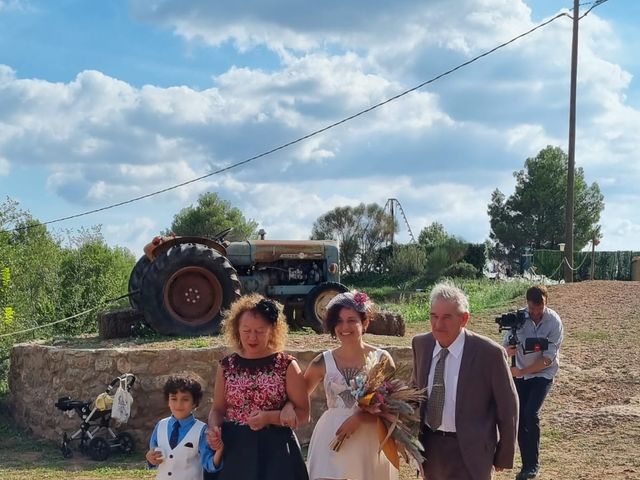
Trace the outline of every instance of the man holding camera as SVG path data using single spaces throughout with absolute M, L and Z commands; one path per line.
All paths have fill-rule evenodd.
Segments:
M 537 477 L 539 468 L 540 421 L 539 413 L 559 367 L 558 354 L 563 337 L 563 326 L 559 315 L 547 306 L 548 291 L 544 285 L 530 287 L 526 292 L 527 308 L 524 312 L 524 320 L 516 333 L 525 345 L 509 345 L 508 336 L 505 336 L 504 345 L 508 355 L 516 359 L 516 365 L 511 368 L 519 398 L 520 408 L 518 442 L 522 460 L 522 469 L 515 480 L 525 480 Z

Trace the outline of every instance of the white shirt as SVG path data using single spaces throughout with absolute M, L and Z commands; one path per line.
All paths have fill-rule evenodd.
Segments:
M 456 432 L 455 414 L 456 408 L 456 400 L 458 379 L 465 340 L 465 331 L 463 328 L 459 335 L 448 348 L 449 353 L 445 360 L 444 372 L 445 394 L 445 401 L 443 411 L 442 424 L 436 429 L 451 432 Z M 436 340 L 428 378 L 428 394 L 431 394 L 436 365 L 442 348 Z

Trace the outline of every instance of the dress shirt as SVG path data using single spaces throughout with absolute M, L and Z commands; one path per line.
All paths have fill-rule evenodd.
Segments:
M 517 330 L 518 339 L 522 343 L 517 346 L 516 361 L 516 366 L 522 370 L 534 363 L 542 357 L 548 358 L 551 362 L 549 366 L 535 373 L 523 375 L 525 379 L 537 377 L 541 377 L 553 380 L 559 369 L 559 360 L 558 355 L 560 346 L 562 342 L 564 334 L 562 321 L 557 313 L 546 306 L 541 319 L 537 326 L 530 316 L 527 309 L 525 313 L 525 321 L 521 328 Z M 549 339 L 549 347 L 547 351 L 543 352 L 538 352 L 524 353 L 524 345 L 526 338 L 531 338 L 538 337 Z M 510 331 L 507 331 L 503 339 L 503 345 L 507 347 Z
M 222 461 L 220 466 L 216 467 L 213 462 L 213 457 L 215 453 L 208 445 L 206 436 L 207 428 L 203 428 L 200 434 L 199 443 L 199 451 L 200 461 L 203 469 L 209 472 L 214 473 L 222 469 Z M 178 444 L 182 441 L 194 424 L 196 419 L 192 414 L 190 416 L 179 421 L 180 424 L 178 440 Z M 150 449 L 155 449 L 158 445 L 158 424 L 155 425 L 149 444 Z M 177 420 L 172 415 L 168 422 L 168 435 L 169 437 L 174 425 Z M 154 468 L 156 467 L 149 464 L 149 467 Z
M 459 335 L 448 348 L 449 353 L 446 358 L 444 369 L 445 395 L 445 400 L 442 418 L 442 423 L 438 430 L 452 432 L 456 432 L 455 416 L 457 388 L 459 374 L 465 339 L 465 331 L 463 328 Z M 428 393 L 430 396 L 433 383 L 435 368 L 441 351 L 443 347 L 436 341 L 434 348 L 428 379 Z

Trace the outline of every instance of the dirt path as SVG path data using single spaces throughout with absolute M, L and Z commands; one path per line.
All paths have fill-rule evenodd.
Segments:
M 544 413 L 544 436 L 542 448 L 543 478 L 601 479 L 640 479 L 640 352 L 640 282 L 600 282 L 596 281 L 554 287 L 550 293 L 550 304 L 560 313 L 565 325 L 565 339 L 562 352 L 560 373 L 548 399 Z
M 542 411 L 541 471 L 540 480 L 625 479 L 640 479 L 640 282 L 593 281 L 550 287 L 549 306 L 559 313 L 565 326 L 565 338 L 562 349 L 560 371 Z M 473 316 L 470 328 L 498 340 L 494 321 L 495 311 Z M 407 331 L 408 336 L 428 329 L 426 321 L 424 325 L 414 325 Z M 514 479 L 516 470 L 495 475 L 498 480 Z M 405 470 L 401 479 L 408 480 L 416 477 Z

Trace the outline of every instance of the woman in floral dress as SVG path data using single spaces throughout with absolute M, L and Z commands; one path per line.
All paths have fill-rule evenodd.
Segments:
M 222 426 L 222 437 L 225 447 L 222 471 L 208 478 L 241 480 L 309 480 L 298 442 L 291 428 L 281 425 L 280 412 L 287 401 L 293 406 L 297 423 L 308 422 L 309 410 L 309 401 L 302 372 L 294 357 L 282 352 L 287 332 L 286 320 L 278 304 L 259 295 L 254 294 L 242 297 L 233 304 L 224 321 L 224 332 L 229 345 L 233 346 L 236 352 L 222 359 L 216 373 L 212 410 L 209 416 L 209 426 L 212 433 Z

